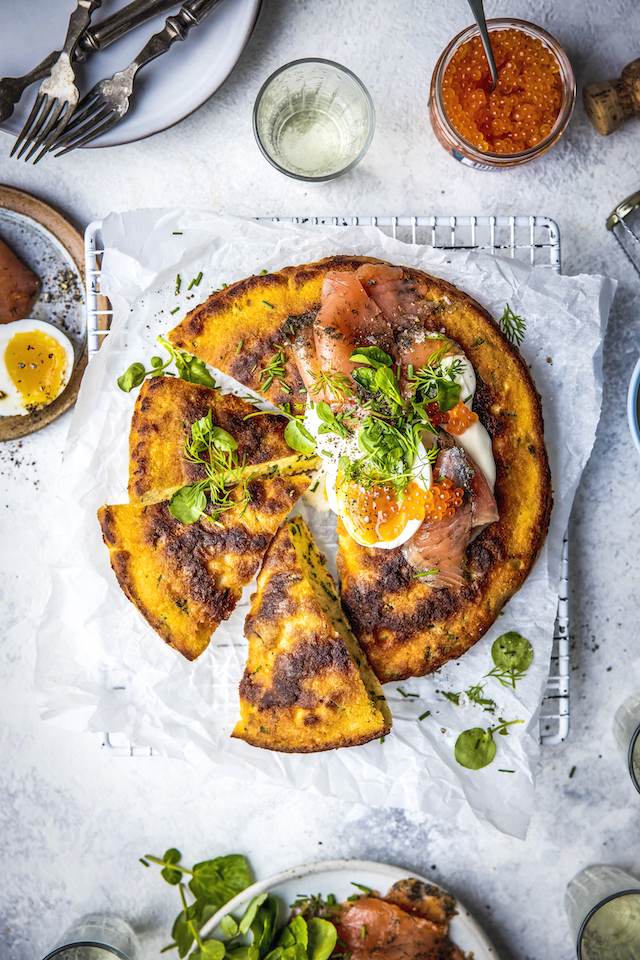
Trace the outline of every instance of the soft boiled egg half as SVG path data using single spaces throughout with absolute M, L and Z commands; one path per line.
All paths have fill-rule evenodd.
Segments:
M 342 474 L 339 463 L 341 457 L 346 456 L 353 461 L 363 457 L 357 441 L 357 431 L 344 440 L 334 434 L 319 434 L 322 422 L 310 404 L 305 415 L 305 427 L 317 438 L 317 451 L 326 459 L 317 490 L 310 502 L 322 510 L 321 498 L 329 509 L 340 517 L 349 535 L 363 546 L 390 550 L 403 544 L 415 534 L 424 520 L 426 496 L 432 481 L 431 463 L 422 442 L 418 445 L 409 483 L 401 494 L 397 495 L 393 487 L 381 484 L 365 487 L 354 481 L 348 481 Z
M 49 323 L 32 319 L 24 319 L 0 325 L 0 416 L 26 415 L 56 399 L 61 394 L 68 382 L 73 369 L 74 355 L 72 344 L 63 332 Z

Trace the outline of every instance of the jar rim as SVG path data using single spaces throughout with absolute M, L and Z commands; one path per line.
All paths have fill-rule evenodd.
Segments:
M 483 152 L 464 138 L 451 122 L 442 102 L 442 80 L 454 54 L 462 44 L 481 34 L 478 25 L 474 23 L 457 34 L 444 49 L 433 72 L 431 87 L 431 99 L 440 123 L 444 126 L 449 136 L 458 141 L 465 153 L 471 160 L 489 165 L 506 166 L 532 159 L 548 149 L 563 132 L 573 112 L 576 98 L 576 87 L 575 76 L 566 52 L 560 43 L 543 28 L 529 21 L 513 18 L 495 18 L 486 20 L 489 33 L 504 29 L 515 29 L 541 40 L 555 55 L 559 63 L 562 82 L 562 102 L 558 116 L 548 136 L 535 145 L 523 151 L 506 154 L 488 151 Z

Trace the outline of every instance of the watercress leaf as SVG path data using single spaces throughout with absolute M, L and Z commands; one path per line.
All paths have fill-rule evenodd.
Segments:
M 514 671 L 521 673 L 527 670 L 533 660 L 534 652 L 531 643 L 525 638 L 515 631 L 510 631 L 500 636 L 493 644 L 491 652 L 494 664 L 501 670 Z
M 442 378 L 438 380 L 438 384 L 437 401 L 441 412 L 447 412 L 457 405 L 460 396 L 461 386 L 454 381 Z
M 196 901 L 186 909 L 179 914 L 174 923 L 171 934 L 173 939 L 178 947 L 179 958 L 183 958 L 190 950 L 195 938 L 189 922 L 196 920 L 199 907 Z
M 284 435 L 285 440 L 290 447 L 297 452 L 309 455 L 314 452 L 316 445 L 316 441 L 306 428 L 302 424 L 296 420 L 290 420 L 285 428 Z
M 316 404 L 315 409 L 318 416 L 322 420 L 326 423 L 332 423 L 335 418 L 334 415 L 329 406 L 325 401 L 321 401 Z
M 267 898 L 267 893 L 262 893 L 252 899 L 249 903 L 240 921 L 238 928 L 240 935 L 246 935 L 255 917 L 257 911 Z
M 352 371 L 351 376 L 353 380 L 367 391 L 371 393 L 376 393 L 375 371 L 367 368 L 358 368 Z
M 239 930 L 237 921 L 229 914 L 224 916 L 223 916 L 220 922 L 220 927 L 226 938 L 233 938 L 238 934 Z
M 206 903 L 217 907 L 218 909 L 251 884 L 251 877 L 246 859 L 242 855 L 232 854 L 193 865 L 193 877 L 188 884 L 191 891 L 196 898 L 203 899 Z
M 176 353 L 175 360 L 177 370 L 180 378 L 188 382 L 206 386 L 212 389 L 216 389 L 217 385 L 208 370 L 205 364 L 201 359 L 182 353 Z
M 215 940 L 203 940 L 198 951 L 195 952 L 194 956 L 200 956 L 209 960 L 222 960 L 225 956 L 226 950 L 224 945 L 221 941 Z
M 211 426 L 210 431 L 211 440 L 214 445 L 221 449 L 232 451 L 237 449 L 238 445 L 235 439 L 225 430 L 218 426 Z
M 277 900 L 270 895 L 258 909 L 250 928 L 254 938 L 249 948 L 249 960 L 262 960 L 271 948 L 274 941 L 278 908 Z
M 169 511 L 173 517 L 183 523 L 190 524 L 195 523 L 202 514 L 206 506 L 206 497 L 204 493 L 201 489 L 195 489 L 198 485 L 192 484 L 181 488 L 173 494 L 169 502 Z
M 168 867 L 161 870 L 161 875 L 165 881 L 172 885 L 177 885 L 181 880 L 183 876 L 182 872 Z M 175 864 L 179 863 L 181 856 L 180 851 L 175 848 L 171 848 L 165 852 L 162 859 L 166 863 Z
M 392 357 L 376 346 L 358 348 L 351 355 L 349 359 L 353 362 L 370 364 L 375 370 L 382 366 L 387 367 L 391 367 L 393 363 Z
M 480 769 L 491 763 L 495 756 L 497 749 L 493 737 L 491 729 L 473 728 L 461 733 L 456 742 L 454 751 L 457 762 L 463 767 L 474 770 Z
M 120 389 L 124 392 L 129 392 L 136 387 L 140 386 L 146 377 L 146 370 L 142 363 L 137 362 L 130 365 L 123 375 L 117 379 L 117 383 Z
M 397 379 L 391 371 L 386 367 L 379 367 L 375 373 L 375 383 L 378 390 L 386 396 L 390 398 L 402 406 L 402 397 L 400 396 Z
M 226 955 L 228 958 L 232 958 L 232 960 L 250 960 L 249 946 L 238 946 L 227 950 Z
M 329 921 L 318 917 L 312 917 L 307 921 L 308 931 L 308 946 L 307 948 L 308 960 L 327 960 L 332 954 L 336 944 L 337 938 L 337 931 L 335 925 Z
M 163 366 L 164 361 L 160 357 L 156 356 L 155 356 L 151 358 L 151 365 L 154 369 Z
M 265 956 L 264 960 L 282 960 L 285 953 L 285 951 L 280 945 L 272 950 Z

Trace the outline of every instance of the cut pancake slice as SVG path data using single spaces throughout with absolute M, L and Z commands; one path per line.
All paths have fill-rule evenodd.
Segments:
M 362 744 L 387 734 L 391 727 L 391 715 L 381 687 L 349 627 L 339 601 L 335 585 L 304 521 L 298 515 L 283 524 L 266 554 L 245 626 L 249 647 L 247 666 L 240 687 L 241 718 L 231 735 L 254 746 L 288 753 L 308 753 Z
M 221 513 L 215 523 L 203 517 L 193 524 L 181 523 L 170 514 L 167 502 L 147 505 L 127 504 L 103 507 L 98 512 L 104 539 L 110 551 L 111 564 L 122 589 L 154 630 L 170 645 L 189 660 L 195 659 L 205 650 L 216 627 L 230 616 L 241 596 L 242 590 L 253 578 L 267 549 L 279 526 L 294 504 L 310 485 L 306 476 L 251 481 L 245 487 L 251 499 L 246 503 L 238 487 L 229 494 L 237 505 Z
M 132 502 L 153 503 L 170 499 L 174 492 L 184 486 L 205 479 L 206 473 L 205 464 L 191 461 L 185 456 L 185 442 L 190 436 L 193 424 L 211 412 L 213 424 L 227 431 L 238 443 L 238 459 L 247 466 L 240 476 L 267 477 L 284 476 L 312 469 L 318 465 L 319 458 L 298 453 L 289 446 L 284 438 L 287 419 L 276 414 L 259 414 L 256 407 L 234 395 L 221 395 L 219 391 L 172 377 L 162 376 L 144 381 L 137 398 L 130 431 L 129 497 Z

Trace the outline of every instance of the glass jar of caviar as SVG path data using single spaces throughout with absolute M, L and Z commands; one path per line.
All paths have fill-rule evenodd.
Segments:
M 491 92 L 491 76 L 477 25 L 471 26 L 454 38 L 442 54 L 433 73 L 430 95 L 430 116 L 434 132 L 445 149 L 461 162 L 480 169 L 491 169 L 514 166 L 536 158 L 556 142 L 566 127 L 574 107 L 576 91 L 574 74 L 566 54 L 558 42 L 542 28 L 526 21 L 500 17 L 487 22 L 498 73 L 498 85 Z

